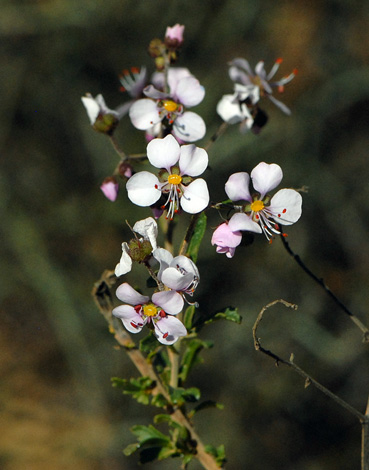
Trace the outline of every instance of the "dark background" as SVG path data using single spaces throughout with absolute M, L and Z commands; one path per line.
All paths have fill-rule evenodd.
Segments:
M 124 219 L 134 222 L 150 215 L 149 209 L 132 207 L 123 188 L 115 204 L 104 198 L 98 186 L 113 171 L 118 159 L 106 138 L 93 131 L 79 97 L 87 92 L 103 94 L 109 106 L 116 107 L 128 98 L 120 93 L 118 76 L 122 69 L 146 64 L 151 73 L 153 69 L 145 48 L 153 37 L 163 37 L 167 25 L 185 24 L 185 41 L 178 66 L 187 66 L 206 88 L 205 100 L 195 109 L 207 122 L 207 135 L 198 145 L 203 146 L 221 123 L 214 110 L 222 94 L 233 91 L 226 64 L 234 57 L 246 57 L 252 65 L 264 58 L 267 71 L 277 57 L 284 57 L 279 77 L 298 67 L 299 73 L 281 98 L 294 112 L 288 118 L 268 101 L 263 104 L 271 119 L 261 135 L 241 135 L 235 125 L 209 150 L 211 169 L 206 175 L 213 200 L 225 199 L 224 183 L 233 171 L 250 171 L 260 161 L 280 163 L 285 175 L 281 187 L 310 187 L 303 197 L 303 214 L 299 222 L 288 229 L 290 245 L 364 322 L 368 323 L 369 199 L 368 171 L 369 115 L 369 2 L 337 0 L 304 2 L 265 0 L 188 1 L 172 0 L 80 0 L 2 1 L 0 20 L 0 176 L 1 243 L 0 316 L 0 467 L 6 470 L 127 470 L 139 468 L 135 455 L 127 459 L 120 451 L 135 439 L 128 429 L 135 424 L 149 424 L 156 410 L 148 410 L 110 386 L 110 376 L 130 377 L 137 374 L 123 351 L 114 349 L 115 343 L 89 294 L 104 268 L 113 269 L 121 254 L 120 243 L 130 237 Z M 300 304 L 297 313 L 278 307 L 268 313 L 259 330 L 265 345 L 287 358 L 293 351 L 296 362 L 345 400 L 364 413 L 369 388 L 368 351 L 357 328 L 302 271 L 286 253 L 278 239 L 270 246 L 261 235 L 251 246 L 238 248 L 232 261 L 215 253 L 207 230 L 198 264 L 202 279 L 196 296 L 205 313 L 230 305 L 237 306 L 244 320 L 241 325 L 219 322 L 203 330 L 201 338 L 214 340 L 214 348 L 204 353 L 205 362 L 196 368 L 187 385 L 201 387 L 203 399 L 217 400 L 225 405 L 224 410 L 208 410 L 196 417 L 195 424 L 205 443 L 225 444 L 229 460 L 227 469 L 343 470 L 360 468 L 360 425 L 356 419 L 311 387 L 305 390 L 303 380 L 285 367 L 276 368 L 270 359 L 254 351 L 251 330 L 260 307 L 279 297 Z M 143 136 L 125 118 L 115 135 L 127 153 L 144 151 Z M 146 469 L 179 469 L 179 460 L 147 465 Z M 145 272 L 139 267 L 125 279 L 133 284 L 142 282 Z M 221 220 L 215 210 L 209 214 L 209 227 L 215 228 Z M 183 228 L 190 218 L 183 214 Z

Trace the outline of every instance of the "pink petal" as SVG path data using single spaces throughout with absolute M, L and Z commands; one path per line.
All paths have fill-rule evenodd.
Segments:
M 174 315 L 178 314 L 183 308 L 184 302 L 182 296 L 174 290 L 169 291 L 163 291 L 152 294 L 152 301 L 157 305 L 162 308 L 167 314 Z
M 178 100 L 182 104 L 187 107 L 192 107 L 198 105 L 203 99 L 205 95 L 205 91 L 204 87 L 200 85 L 199 81 L 194 77 L 186 77 L 179 80 L 175 93 Z
M 251 176 L 254 189 L 260 193 L 260 197 L 261 199 L 270 191 L 279 185 L 283 177 L 283 173 L 281 167 L 276 164 L 268 164 L 264 162 L 260 162 L 252 171 Z
M 113 202 L 117 199 L 118 194 L 119 190 L 119 184 L 114 180 L 110 178 L 109 178 L 105 180 L 104 181 L 100 187 L 101 191 L 102 191 L 106 198 Z
M 268 209 L 273 213 L 273 217 L 275 220 L 283 225 L 290 225 L 296 222 L 300 218 L 302 211 L 302 199 L 301 195 L 297 191 L 290 189 L 281 189 L 275 194 L 271 200 L 270 205 Z
M 149 301 L 149 297 L 140 294 L 127 283 L 123 283 L 117 288 L 116 295 L 122 301 L 134 306 L 144 304 L 148 302 Z
M 179 160 L 179 164 L 180 170 L 182 175 L 197 176 L 204 172 L 208 165 L 208 154 L 204 149 L 196 147 L 194 144 L 190 144 L 181 146 L 181 151 Z
M 190 185 L 185 188 L 182 196 L 180 202 L 182 209 L 188 213 L 193 214 L 198 213 L 205 209 L 208 206 L 210 198 L 206 182 L 203 179 L 199 178 L 190 183 Z
M 217 228 L 214 232 L 211 241 L 211 245 L 217 245 L 218 247 L 227 248 L 227 252 L 229 247 L 234 248 L 238 246 L 241 242 L 242 236 L 241 232 L 237 231 L 232 231 L 229 227 L 227 223 L 224 223 L 217 227 Z
M 178 162 L 180 155 L 180 147 L 178 143 L 174 137 L 169 133 L 164 139 L 157 138 L 149 142 L 147 146 L 147 155 L 149 160 L 151 164 L 157 168 L 165 168 L 169 173 L 172 166 Z
M 225 191 L 228 197 L 233 201 L 238 201 L 242 200 L 251 202 L 252 200 L 249 190 L 249 185 L 250 177 L 248 173 L 244 172 L 239 172 L 231 175 L 228 179 L 225 185 Z
M 157 177 L 151 173 L 146 171 L 142 171 L 133 175 L 128 181 L 126 187 L 128 194 L 129 199 L 135 204 L 139 206 L 149 206 L 155 203 L 161 196 L 160 183 Z

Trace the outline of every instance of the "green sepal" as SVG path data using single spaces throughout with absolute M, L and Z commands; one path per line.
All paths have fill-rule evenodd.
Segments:
M 196 263 L 201 242 L 205 233 L 207 222 L 207 217 L 203 211 L 199 217 L 195 225 L 193 233 L 188 247 L 187 254 L 192 260 Z
M 150 404 L 150 399 L 152 390 L 155 386 L 155 382 L 148 377 L 143 377 L 127 379 L 122 379 L 113 376 L 112 381 L 113 386 L 119 388 L 123 389 L 122 394 L 130 394 L 134 398 L 140 403 L 146 405 Z
M 224 445 L 221 445 L 217 448 L 211 445 L 207 445 L 204 450 L 215 458 L 216 462 L 219 466 L 220 468 L 226 462 L 225 449 Z
M 212 400 L 207 400 L 205 401 L 200 403 L 196 406 L 188 413 L 188 417 L 191 418 L 198 412 L 206 409 L 213 408 L 217 408 L 221 410 L 224 408 L 224 405 L 220 403 L 216 402 Z
M 171 402 L 176 405 L 178 406 L 182 406 L 183 405 L 187 402 L 195 402 L 199 400 L 201 395 L 200 391 L 197 387 L 192 387 L 187 389 L 181 388 L 174 388 L 170 387 L 169 391 L 171 398 Z
M 186 349 L 183 355 L 180 368 L 179 377 L 183 383 L 186 381 L 190 371 L 194 365 L 202 362 L 202 358 L 199 358 L 199 354 L 202 349 L 210 349 L 213 345 L 213 343 L 209 341 L 204 341 L 197 338 L 190 340 L 186 345 Z

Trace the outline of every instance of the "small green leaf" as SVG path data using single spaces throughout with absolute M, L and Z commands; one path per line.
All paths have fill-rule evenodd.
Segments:
M 184 314 L 183 320 L 184 326 L 185 326 L 187 330 L 190 330 L 192 328 L 192 324 L 193 318 L 195 311 L 195 306 L 193 305 L 189 305 L 191 306 L 188 306 Z
M 224 445 L 221 445 L 217 448 L 211 445 L 206 445 L 205 448 L 206 452 L 212 455 L 215 459 L 218 465 L 221 466 L 225 463 L 226 459 L 225 453 L 225 449 Z
M 204 212 L 202 212 L 197 221 L 188 247 L 187 254 L 196 263 L 201 242 L 205 233 L 207 222 L 207 218 Z
M 208 400 L 199 404 L 193 408 L 189 414 L 189 417 L 192 418 L 194 414 L 198 412 L 206 409 L 213 408 L 223 409 L 224 407 L 225 406 L 212 400 Z
M 147 405 L 149 404 L 152 390 L 155 386 L 155 381 L 154 381 L 147 377 L 132 378 L 128 380 L 115 377 L 112 380 L 113 386 L 119 388 L 123 389 L 123 394 L 131 394 L 139 403 Z
M 200 390 L 194 387 L 192 387 L 187 389 L 181 388 L 172 388 L 171 387 L 170 392 L 172 403 L 181 406 L 186 402 L 194 402 L 199 400 L 200 398 Z
M 182 360 L 181 365 L 179 376 L 183 384 L 187 378 L 190 371 L 195 364 L 202 362 L 200 358 L 199 359 L 199 354 L 202 349 L 209 349 L 214 345 L 209 341 L 203 341 L 199 339 L 195 338 L 187 343 L 185 352 L 184 352 Z
M 138 443 L 133 443 L 135 444 L 129 444 L 123 451 L 123 453 L 127 456 L 129 456 L 133 454 L 140 446 Z
M 151 405 L 161 408 L 165 407 L 168 405 L 168 401 L 166 399 L 161 393 L 158 394 L 152 397 Z
M 140 351 L 146 353 L 150 353 L 160 347 L 160 342 L 159 344 L 155 336 L 151 331 L 145 338 L 141 339 L 139 343 L 139 347 Z
M 151 425 L 147 426 L 141 425 L 136 425 L 131 429 L 132 433 L 137 437 L 139 445 L 163 446 L 167 446 L 170 442 L 170 438 L 161 432 Z

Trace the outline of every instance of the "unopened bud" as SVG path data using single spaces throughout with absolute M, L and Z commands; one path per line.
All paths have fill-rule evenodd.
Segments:
M 150 42 L 148 49 L 148 53 L 149 53 L 151 57 L 156 58 L 162 56 L 165 52 L 165 45 L 160 39 L 156 38 Z
M 124 178 L 129 178 L 132 176 L 133 172 L 133 170 L 131 164 L 125 161 L 121 163 L 118 168 L 119 175 Z
M 176 49 L 180 47 L 183 43 L 183 34 L 185 26 L 183 25 L 177 24 L 172 27 L 167 27 L 165 35 L 165 45 L 166 45 L 168 49 Z
M 107 177 L 105 179 L 100 187 L 101 190 L 108 199 L 113 202 L 115 201 L 118 195 L 119 189 L 119 185 L 115 178 L 113 177 Z
M 128 243 L 129 249 L 129 254 L 133 261 L 139 262 L 143 262 L 151 255 L 152 251 L 152 246 L 149 240 L 144 239 L 142 240 L 133 239 Z

